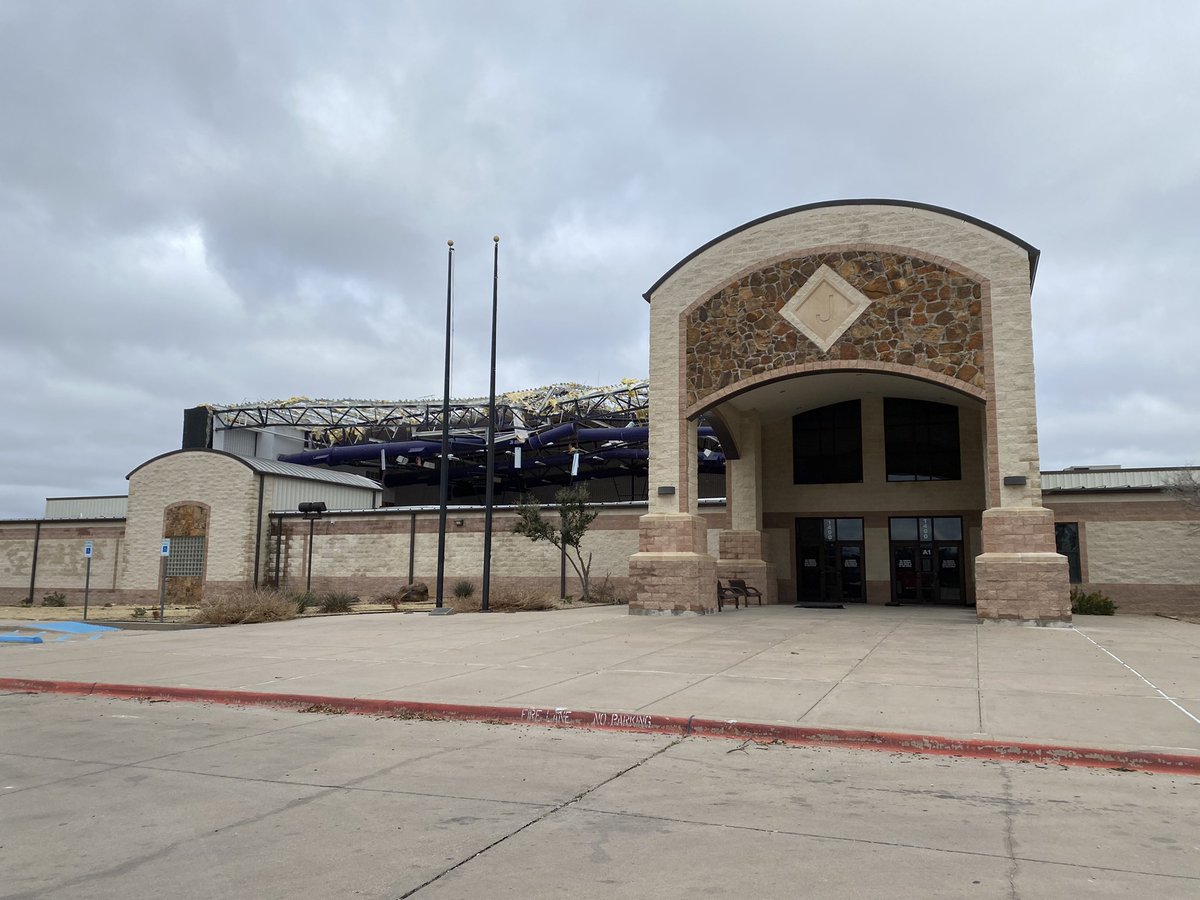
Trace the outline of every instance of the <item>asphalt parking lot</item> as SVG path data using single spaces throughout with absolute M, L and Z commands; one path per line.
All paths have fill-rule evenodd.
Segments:
M 652 896 L 777 897 L 1194 897 L 1200 894 L 1200 778 L 1106 770 L 576 730 L 453 723 L 13 693 L 0 695 L 3 743 L 0 749 L 0 898 L 274 897 L 648 897 Z

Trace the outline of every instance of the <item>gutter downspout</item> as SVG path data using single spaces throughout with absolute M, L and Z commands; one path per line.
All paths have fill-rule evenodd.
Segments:
M 35 524 L 35 535 L 32 558 L 30 582 L 28 600 L 30 605 L 32 606 L 34 596 L 36 576 L 40 542 L 40 533 L 43 522 L 39 521 Z

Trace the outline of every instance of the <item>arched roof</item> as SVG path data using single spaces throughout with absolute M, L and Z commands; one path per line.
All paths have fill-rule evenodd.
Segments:
M 221 450 L 189 448 L 167 452 L 142 463 L 126 476 L 127 480 L 143 468 L 162 459 L 186 453 L 216 455 L 231 459 L 260 474 L 345 485 L 377 491 L 381 490 L 380 486 L 370 479 L 349 473 L 272 460 L 256 457 L 247 457 Z
M 655 282 L 642 296 L 649 303 L 653 293 L 667 280 L 690 261 L 712 247 L 741 232 L 774 219 L 802 212 L 825 208 L 849 206 L 896 206 L 929 211 L 966 222 L 991 232 L 1022 248 L 1029 255 L 1030 281 L 1031 287 L 1035 277 L 1040 252 L 1037 248 L 1013 234 L 987 222 L 966 214 L 943 207 L 912 201 L 893 199 L 844 199 L 818 202 L 793 207 L 765 215 L 736 227 L 705 243 L 680 260 Z

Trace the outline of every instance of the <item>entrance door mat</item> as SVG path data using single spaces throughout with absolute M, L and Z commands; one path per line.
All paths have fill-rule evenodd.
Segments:
M 793 608 L 804 609 L 820 609 L 824 610 L 837 609 L 843 609 L 845 608 L 843 604 L 833 603 L 803 603 L 801 604 L 796 604 Z

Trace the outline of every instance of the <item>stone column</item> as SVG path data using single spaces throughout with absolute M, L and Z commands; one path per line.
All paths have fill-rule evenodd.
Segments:
M 982 526 L 984 553 L 976 559 L 976 589 L 977 611 L 980 619 L 1028 621 L 1043 624 L 1067 623 L 1071 621 L 1068 566 L 1067 558 L 1056 552 L 1053 511 L 1038 507 L 1003 507 L 984 510 Z
M 651 417 L 650 511 L 639 521 L 639 551 L 630 557 L 630 572 L 635 594 L 629 605 L 630 614 L 653 615 L 699 615 L 717 612 L 716 581 L 716 561 L 707 553 L 707 523 L 698 513 L 697 426 L 695 422 L 659 423 Z M 682 430 L 676 443 L 664 450 L 660 446 L 670 443 L 663 425 L 680 424 Z
M 1026 269 L 1016 266 L 991 283 L 990 309 L 983 315 L 991 351 L 986 439 L 988 508 L 982 514 L 983 553 L 975 559 L 977 614 L 983 620 L 1013 620 L 1044 624 L 1068 624 L 1071 620 L 1067 558 L 1056 552 L 1053 512 L 1042 507 L 1037 436 L 1029 280 Z
M 720 532 L 717 571 L 719 579 L 740 578 L 763 593 L 763 603 L 778 603 L 778 587 L 775 566 L 769 563 L 768 541 L 762 530 L 762 434 L 760 416 L 756 410 L 739 415 L 731 411 L 725 417 L 737 442 L 739 458 L 727 461 L 727 501 L 730 513 L 730 528 Z

